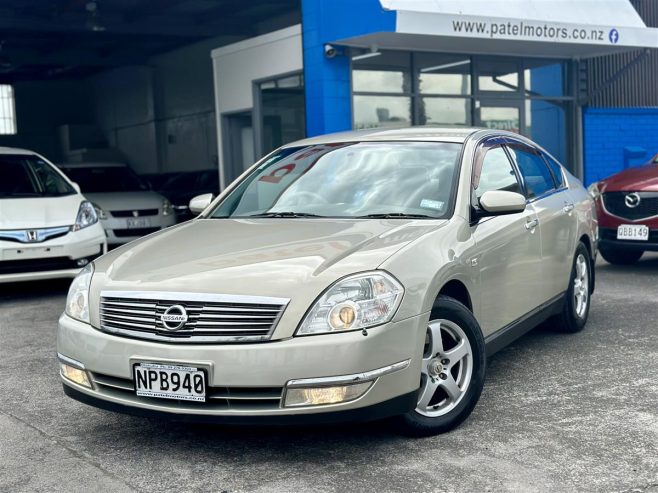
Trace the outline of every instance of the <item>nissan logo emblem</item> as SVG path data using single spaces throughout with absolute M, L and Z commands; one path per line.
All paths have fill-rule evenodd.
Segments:
M 161 316 L 161 320 L 165 329 L 172 331 L 178 330 L 184 326 L 188 320 L 188 316 L 186 310 L 183 306 L 179 305 L 173 305 L 166 309 L 164 313 Z
M 628 208 L 637 208 L 641 201 L 641 196 L 640 198 L 639 194 L 634 192 L 629 194 L 625 196 L 625 203 Z

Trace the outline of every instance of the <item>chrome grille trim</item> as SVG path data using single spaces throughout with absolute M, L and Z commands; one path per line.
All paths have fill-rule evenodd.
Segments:
M 136 402 L 143 402 L 147 401 L 151 404 L 156 406 L 161 404 L 170 406 L 174 405 L 184 408 L 198 409 L 199 407 L 217 410 L 256 410 L 279 409 L 283 393 L 283 387 L 233 387 L 211 386 L 207 384 L 206 390 L 207 394 L 207 401 L 203 403 L 184 401 L 176 401 L 139 397 L 135 395 L 133 379 L 116 377 L 90 371 L 92 381 L 96 391 L 101 394 L 130 400 Z
M 284 298 L 197 293 L 130 291 L 101 291 L 100 313 L 100 330 L 117 335 L 154 341 L 186 343 L 256 342 L 269 340 L 289 301 Z M 182 328 L 174 331 L 166 329 L 161 321 L 161 317 L 165 310 L 176 303 L 185 307 L 189 319 Z

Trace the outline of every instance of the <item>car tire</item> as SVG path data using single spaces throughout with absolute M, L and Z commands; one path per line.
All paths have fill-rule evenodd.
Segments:
M 575 333 L 583 330 L 587 321 L 590 308 L 593 276 L 591 257 L 587 248 L 583 243 L 579 243 L 574 256 L 571 274 L 562 312 L 554 320 L 555 324 L 562 332 Z
M 632 250 L 614 249 L 600 248 L 601 256 L 609 263 L 615 265 L 630 265 L 636 263 L 643 255 L 644 251 L 640 250 Z
M 408 435 L 417 437 L 434 435 L 450 431 L 459 425 L 470 415 L 479 399 L 484 384 L 486 369 L 486 353 L 484 339 L 479 324 L 469 309 L 455 299 L 440 295 L 432 309 L 423 351 L 423 360 L 421 372 L 421 383 L 418 393 L 418 407 L 399 417 L 403 432 Z

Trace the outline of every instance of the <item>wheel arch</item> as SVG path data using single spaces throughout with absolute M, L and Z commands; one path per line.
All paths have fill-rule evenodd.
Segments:
M 457 279 L 451 279 L 444 284 L 439 291 L 437 298 L 442 295 L 450 297 L 458 301 L 468 308 L 473 313 L 473 305 L 471 296 L 465 284 Z
M 579 239 L 579 243 L 583 243 L 588 251 L 590 258 L 591 285 L 590 290 L 590 294 L 594 293 L 595 287 L 596 276 L 595 274 L 596 270 L 595 268 L 596 260 L 594 255 L 592 242 L 590 238 L 587 234 L 583 234 Z

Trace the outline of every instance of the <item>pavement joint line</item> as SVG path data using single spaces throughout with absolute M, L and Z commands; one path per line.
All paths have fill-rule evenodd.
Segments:
M 141 490 L 128 482 L 126 480 L 106 469 L 99 463 L 82 453 L 68 445 L 64 440 L 56 436 L 50 434 L 40 428 L 17 416 L 7 411 L 0 409 L 0 413 L 21 423 L 35 431 L 43 437 L 53 442 L 57 445 L 63 448 L 69 452 L 75 457 L 81 460 L 87 464 L 97 469 L 107 477 L 122 483 L 132 490 L 138 492 L 142 492 L 145 490 Z

